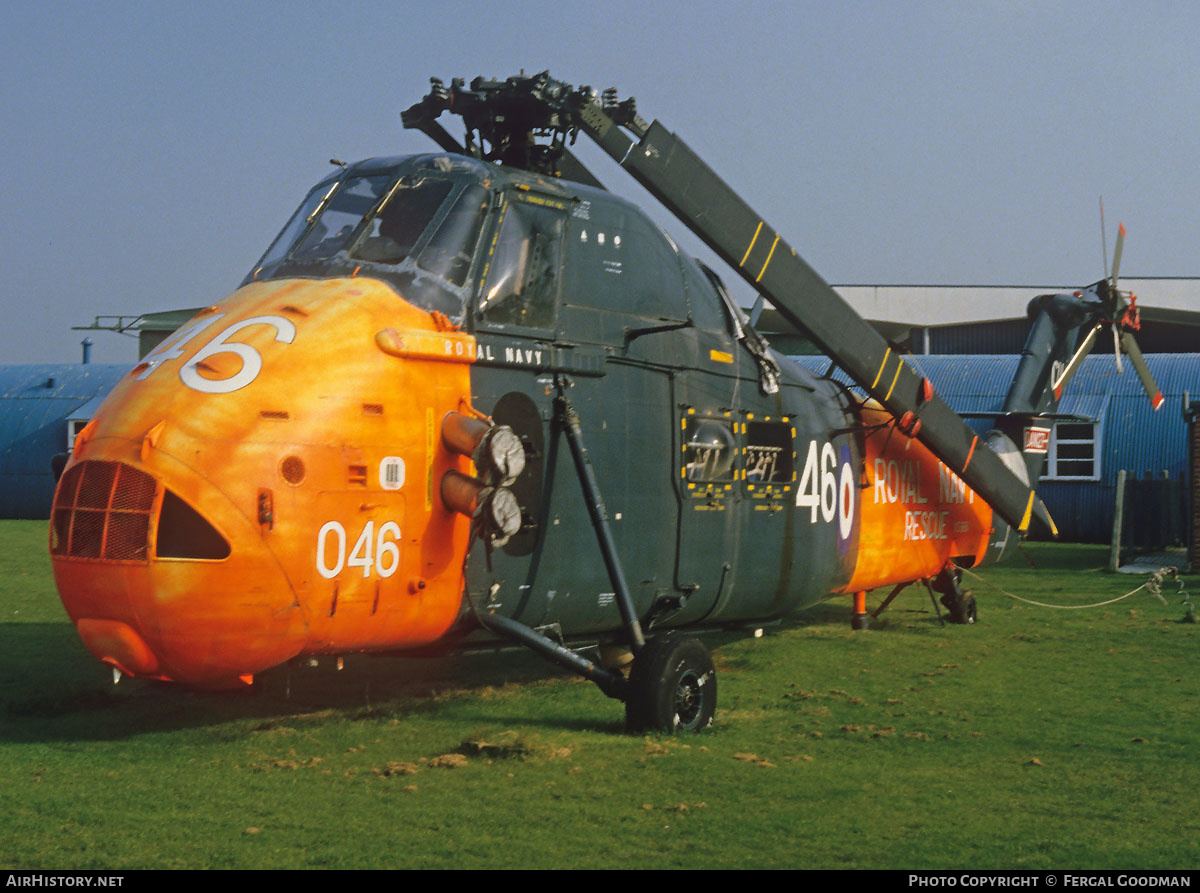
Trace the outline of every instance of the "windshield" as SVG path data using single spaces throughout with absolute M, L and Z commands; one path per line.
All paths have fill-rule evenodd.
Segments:
M 311 192 L 261 259 L 253 275 L 257 275 L 261 270 L 279 263 L 298 236 L 313 218 L 320 205 L 330 197 L 338 185 L 335 181 L 332 185 L 319 186 Z
M 310 193 L 247 280 L 310 277 L 370 276 L 390 282 L 404 299 L 424 308 L 441 312 L 458 322 L 463 320 L 477 245 L 488 213 L 489 192 L 473 181 L 460 188 L 460 180 L 420 172 L 401 177 L 393 170 L 346 176 L 330 185 L 324 183 Z
M 346 179 L 325 206 L 304 237 L 291 252 L 292 257 L 299 260 L 329 259 L 345 246 L 363 218 L 380 200 L 390 185 L 392 178 L 386 175 L 363 177 L 353 177 Z
M 415 184 L 399 182 L 385 205 L 373 216 L 350 256 L 358 259 L 389 264 L 400 264 L 409 257 L 430 221 L 443 202 L 451 186 L 451 182 L 422 180 Z

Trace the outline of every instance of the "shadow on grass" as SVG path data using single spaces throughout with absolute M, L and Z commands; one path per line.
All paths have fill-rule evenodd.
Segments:
M 272 720 L 323 712 L 349 720 L 440 712 L 448 702 L 500 686 L 538 682 L 567 675 L 529 652 L 508 651 L 428 657 L 348 655 L 340 672 L 334 658 L 323 658 L 315 668 L 292 663 L 261 674 L 252 686 L 240 691 L 203 692 L 153 680 L 125 679 L 113 686 L 109 669 L 91 658 L 69 623 L 0 624 L 0 653 L 7 655 L 0 667 L 0 741 L 117 740 L 147 733 L 213 726 L 246 719 Z
M 0 739 L 11 741 L 119 740 L 149 733 L 218 726 L 225 723 L 257 719 L 268 726 L 277 720 L 318 713 L 350 721 L 442 713 L 452 705 L 462 716 L 464 699 L 488 694 L 491 690 L 573 677 L 524 648 L 423 657 L 349 654 L 338 672 L 335 658 L 322 658 L 315 669 L 295 662 L 258 675 L 253 686 L 239 691 L 203 692 L 168 683 L 128 678 L 112 685 L 110 670 L 91 658 L 70 623 L 0 623 L 0 653 L 7 655 L 0 667 Z M 507 720 L 574 730 L 623 731 L 623 708 L 583 683 L 578 697 L 596 697 L 611 706 L 612 721 L 596 722 L 569 711 L 563 714 L 511 715 Z M 844 602 L 826 603 L 765 628 L 766 633 L 825 626 L 848 631 L 850 615 Z M 751 628 L 704 633 L 704 642 L 713 650 L 753 635 Z M 875 629 L 885 631 L 908 612 L 872 622 Z M 930 612 L 925 617 L 934 630 L 938 625 Z

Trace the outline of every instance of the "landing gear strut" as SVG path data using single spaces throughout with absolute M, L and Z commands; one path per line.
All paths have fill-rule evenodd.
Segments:
M 711 725 L 715 713 L 717 690 L 715 669 L 707 647 L 694 636 L 670 630 L 647 641 L 643 633 L 609 526 L 607 514 L 584 443 L 578 417 L 565 396 L 566 381 L 558 378 L 557 421 L 566 435 L 625 629 L 627 642 L 619 643 L 635 655 L 628 680 L 617 669 L 596 664 L 524 624 L 507 617 L 476 611 L 478 623 L 491 631 L 523 643 L 550 660 L 595 682 L 607 696 L 625 701 L 627 727 L 632 731 L 697 732 Z
M 941 594 L 940 603 L 947 609 L 949 622 L 957 624 L 974 624 L 977 619 L 977 609 L 975 597 L 968 591 L 961 590 L 961 571 L 951 564 L 947 565 L 929 584 L 932 590 Z

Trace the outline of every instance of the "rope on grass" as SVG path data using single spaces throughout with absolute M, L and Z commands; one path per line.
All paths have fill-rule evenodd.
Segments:
M 1168 604 L 1161 594 L 1162 581 L 1169 576 L 1173 579 L 1178 580 L 1178 570 L 1174 567 L 1164 567 L 1151 574 L 1148 580 L 1140 586 L 1118 597 L 1102 602 L 1086 605 L 1057 605 L 1040 602 L 1025 598 L 1006 591 L 976 574 L 968 569 L 960 569 L 965 573 L 1005 595 L 1016 600 L 1037 606 L 1048 608 L 1069 610 L 1078 609 L 1089 609 L 1113 604 L 1131 596 L 1145 589 L 1161 601 L 1164 605 Z

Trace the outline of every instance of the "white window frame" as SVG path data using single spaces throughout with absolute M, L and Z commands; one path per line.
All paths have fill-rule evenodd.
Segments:
M 1053 427 L 1049 443 L 1046 470 L 1043 479 L 1066 481 L 1100 481 L 1102 472 L 1102 424 L 1095 420 L 1074 420 L 1061 422 Z M 1060 445 L 1079 445 L 1088 444 L 1092 445 L 1091 474 L 1060 473 L 1058 450 Z M 1092 437 L 1088 438 L 1060 439 L 1059 434 L 1059 425 L 1074 426 L 1090 425 Z M 1072 458 L 1060 460 L 1067 463 L 1078 463 L 1086 460 Z
M 67 423 L 67 452 L 69 453 L 73 451 L 75 440 L 84 427 L 89 423 L 90 419 L 70 418 Z

